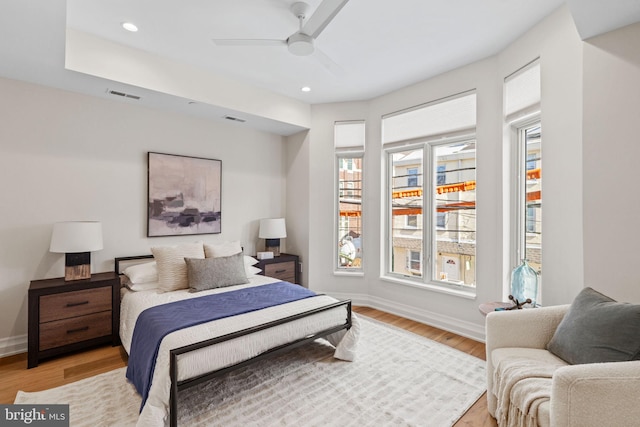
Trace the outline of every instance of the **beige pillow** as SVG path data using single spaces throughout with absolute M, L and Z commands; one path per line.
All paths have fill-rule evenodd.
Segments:
M 186 243 L 175 246 L 170 246 L 152 247 L 151 251 L 155 259 L 157 264 L 159 283 L 159 292 L 166 292 L 189 288 L 185 258 L 189 258 L 204 259 L 203 243 Z
M 242 248 L 239 241 L 233 241 L 231 242 L 226 242 L 215 244 L 204 244 L 205 257 L 209 258 L 213 258 L 230 256 L 242 252 Z

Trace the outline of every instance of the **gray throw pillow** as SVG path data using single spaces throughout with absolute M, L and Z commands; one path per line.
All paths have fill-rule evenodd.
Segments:
M 640 305 L 636 305 L 618 302 L 588 287 L 582 290 L 576 297 L 567 313 L 559 325 L 547 347 L 549 351 L 570 364 L 578 364 L 640 360 Z
M 244 254 L 241 252 L 235 255 L 224 257 L 199 259 L 185 258 L 187 266 L 187 273 L 190 291 L 194 292 L 217 288 L 249 283 L 246 275 L 244 263 Z

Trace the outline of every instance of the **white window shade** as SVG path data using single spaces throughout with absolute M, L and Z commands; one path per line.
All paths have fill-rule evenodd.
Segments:
M 436 135 L 444 134 L 474 128 L 476 124 L 476 92 L 456 96 L 417 107 L 384 117 L 382 121 L 382 134 L 383 144 Z
M 347 122 L 336 122 L 334 126 L 334 140 L 335 148 L 345 149 L 349 148 L 363 150 L 365 146 L 365 121 L 349 121 Z
M 536 61 L 505 79 L 505 98 L 504 111 L 505 117 L 511 117 L 528 111 L 539 106 L 541 95 L 540 64 Z

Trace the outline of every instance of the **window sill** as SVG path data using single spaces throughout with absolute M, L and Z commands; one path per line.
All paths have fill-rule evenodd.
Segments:
M 353 271 L 349 270 L 345 271 L 346 270 L 335 270 L 333 274 L 336 276 L 357 277 L 364 277 L 364 272 L 360 269 Z
M 420 283 L 410 280 L 404 279 L 400 277 L 385 276 L 381 276 L 380 279 L 387 282 L 393 283 L 436 292 L 450 295 L 462 298 L 474 300 L 476 299 L 476 294 L 475 290 L 460 289 L 452 287 L 448 287 L 445 285 L 438 285 L 427 283 Z

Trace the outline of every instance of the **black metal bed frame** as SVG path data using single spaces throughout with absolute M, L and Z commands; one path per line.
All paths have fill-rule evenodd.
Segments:
M 170 350 L 170 379 L 171 383 L 169 405 L 170 427 L 177 427 L 178 409 L 178 393 L 184 390 L 210 380 L 224 375 L 235 370 L 283 353 L 287 351 L 344 329 L 349 330 L 352 325 L 352 305 L 351 300 L 342 300 L 331 304 L 258 325 L 218 337 L 205 340 Z M 274 347 L 254 357 L 230 366 L 216 370 L 187 379 L 178 381 L 178 357 L 183 354 L 248 335 L 336 308 L 341 306 L 346 306 L 346 318 L 345 323 L 313 333 L 291 342 Z M 120 262 L 125 261 L 130 261 L 153 258 L 153 255 L 121 257 L 115 258 L 115 273 L 120 274 Z

